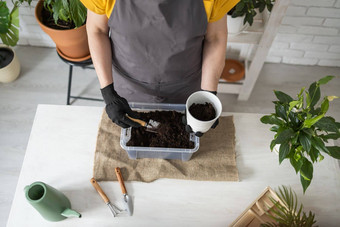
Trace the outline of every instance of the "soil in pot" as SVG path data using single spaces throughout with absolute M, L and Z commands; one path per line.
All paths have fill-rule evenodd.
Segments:
M 9 49 L 5 48 L 0 48 L 0 69 L 5 67 L 10 64 L 14 57 L 14 53 Z
M 189 133 L 186 132 L 185 127 L 181 120 L 184 114 L 176 111 L 151 111 L 153 112 L 140 113 L 140 119 L 141 119 L 147 122 L 151 119 L 161 123 L 158 129 L 158 133 L 147 132 L 144 127 L 132 128 L 131 135 L 131 139 L 127 142 L 127 146 L 155 147 L 174 148 L 182 148 L 191 149 L 195 146 L 194 142 L 190 141 L 189 137 Z
M 203 121 L 208 121 L 212 120 L 216 117 L 216 113 L 215 109 L 211 103 L 206 102 L 205 104 L 198 104 L 194 103 L 189 107 L 189 111 L 192 116 L 197 119 Z

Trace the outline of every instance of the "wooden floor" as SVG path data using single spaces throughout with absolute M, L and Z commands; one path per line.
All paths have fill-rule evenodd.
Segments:
M 66 96 L 68 76 L 68 65 L 61 61 L 57 55 L 55 49 L 48 48 L 26 47 L 22 46 L 15 48 L 22 65 L 22 71 L 20 77 L 14 82 L 7 84 L 0 84 L 0 173 L 2 185 L 0 192 L 0 226 L 5 226 L 19 175 L 36 109 L 38 104 L 66 104 Z M 235 112 L 268 113 L 273 112 L 273 105 L 271 101 L 275 99 L 273 90 L 281 90 L 294 97 L 301 87 L 306 86 L 324 76 L 333 75 L 338 76 L 330 83 L 322 88 L 322 95 L 335 95 L 340 97 L 340 68 L 312 66 L 299 66 L 280 64 L 265 64 L 249 100 L 244 102 L 237 102 L 237 95 L 219 94 L 224 111 Z M 73 95 L 81 94 L 96 98 L 101 98 L 97 79 L 94 70 L 74 68 Z M 329 113 L 340 122 L 340 99 L 331 102 Z M 104 106 L 104 102 L 77 100 L 71 105 Z

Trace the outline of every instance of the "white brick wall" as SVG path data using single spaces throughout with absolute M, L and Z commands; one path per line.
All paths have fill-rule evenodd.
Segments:
M 340 66 L 340 0 L 291 0 L 291 4 L 288 8 L 284 18 L 266 60 L 268 62 L 309 65 L 334 66 Z M 31 7 L 25 6 L 20 7 L 20 36 L 19 45 L 25 45 L 42 46 L 55 47 L 54 43 L 40 28 L 34 17 L 34 10 L 37 0 L 33 0 Z M 6 0 L 10 6 L 12 0 Z
M 315 65 L 328 66 L 336 66 L 340 67 L 340 0 L 291 0 L 291 4 L 288 8 L 273 44 L 268 57 L 266 60 L 272 62 L 270 59 L 275 56 L 274 62 L 280 62 L 290 64 Z M 289 44 L 287 49 L 283 52 L 282 48 L 278 47 L 277 43 L 281 46 L 285 43 Z M 278 61 L 277 57 L 282 59 Z M 295 28 L 296 32 L 292 33 Z

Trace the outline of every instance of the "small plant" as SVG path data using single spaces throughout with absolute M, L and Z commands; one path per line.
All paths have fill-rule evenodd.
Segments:
M 296 193 L 290 188 L 283 186 L 279 188 L 277 194 L 280 199 L 284 204 L 282 204 L 272 198 L 269 199 L 274 203 L 275 209 L 270 209 L 273 214 L 266 212 L 267 214 L 275 223 L 271 223 L 261 224 L 261 227 L 293 227 L 291 226 L 298 227 L 312 227 L 316 223 L 315 218 L 315 214 L 309 211 L 308 216 L 303 210 L 303 206 L 301 203 L 298 209 L 298 201 Z
M 276 0 L 240 0 L 240 2 L 231 10 L 232 15 L 231 13 L 232 18 L 239 17 L 246 15 L 245 16 L 243 23 L 245 24 L 248 22 L 250 26 L 253 24 L 253 19 L 256 15 L 256 9 L 259 9 L 259 12 L 263 12 L 263 11 L 266 7 L 270 13 L 272 9 L 275 1 Z
M 279 164 L 285 159 L 289 159 L 291 164 L 295 168 L 296 173 L 300 173 L 300 179 L 304 193 L 310 184 L 313 177 L 313 163 L 322 161 L 324 158 L 323 154 L 327 154 L 337 159 L 340 159 L 340 147 L 336 146 L 326 146 L 325 143 L 332 139 L 333 140 L 340 138 L 340 123 L 336 122 L 334 118 L 325 115 L 329 107 L 329 102 L 338 97 L 334 96 L 326 96 L 322 101 L 320 106 L 316 107 L 321 95 L 320 86 L 329 82 L 335 76 L 327 76 L 311 84 L 308 90 L 303 87 L 298 94 L 296 101 L 290 96 L 280 91 L 274 91 L 278 101 L 274 101 L 275 107 L 275 112 L 270 115 L 262 116 L 261 123 L 274 125 L 270 130 L 276 133 L 270 145 L 271 151 L 277 143 L 280 145 L 279 152 Z
M 54 24 L 56 29 L 70 29 L 80 27 L 85 23 L 87 14 L 87 10 L 83 4 L 78 0 L 44 0 L 44 9 L 49 12 L 50 16 L 51 17 L 47 18 L 46 25 Z
M 7 5 L 6 1 L 0 0 L 0 37 L 3 43 L 10 46 L 15 46 L 17 43 L 19 39 L 19 9 L 20 5 L 26 2 L 30 5 L 32 1 L 33 0 L 12 0 L 13 6 L 12 10 L 9 9 Z

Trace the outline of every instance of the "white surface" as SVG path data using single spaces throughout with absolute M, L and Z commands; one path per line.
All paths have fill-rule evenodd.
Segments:
M 89 182 L 92 175 L 93 162 L 98 125 L 102 111 L 102 107 L 88 107 L 39 105 L 37 111 L 14 199 L 7 226 L 104 226 L 225 226 L 233 221 L 268 185 L 275 189 L 278 185 L 290 185 L 297 193 L 306 211 L 311 210 L 316 213 L 317 225 L 322 226 L 337 226 L 340 221 L 340 193 L 339 188 L 340 184 L 339 167 L 335 161 L 327 157 L 320 163 L 315 166 L 313 181 L 306 194 L 302 196 L 302 188 L 294 171 L 287 160 L 278 166 L 278 156 L 270 152 L 268 147 L 273 135 L 258 119 L 262 116 L 258 114 L 234 114 L 236 133 L 236 151 L 240 182 L 210 182 L 162 179 L 151 183 L 125 182 L 127 190 L 134 202 L 134 215 L 114 218 L 107 207 Z M 84 215 L 81 219 L 71 218 L 55 223 L 45 221 L 33 207 L 25 200 L 23 187 L 37 180 L 43 181 L 60 190 L 70 199 L 73 208 Z M 114 204 L 121 206 L 121 192 L 118 182 L 101 182 L 100 185 Z

